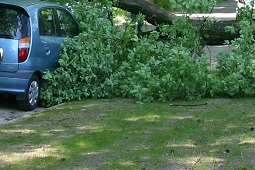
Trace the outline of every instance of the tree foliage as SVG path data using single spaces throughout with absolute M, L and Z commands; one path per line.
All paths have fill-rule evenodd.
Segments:
M 179 98 L 196 99 L 201 97 L 230 96 L 253 96 L 255 92 L 254 87 L 255 78 L 254 39 L 252 32 L 251 18 L 244 14 L 241 16 L 245 19 L 241 23 L 242 30 L 240 32 L 241 36 L 233 41 L 225 42 L 233 47 L 233 53 L 221 53 L 218 58 L 219 64 L 216 70 L 211 71 L 208 69 L 209 63 L 208 56 L 201 51 L 202 39 L 199 28 L 193 26 L 187 17 L 179 17 L 174 19 L 172 25 L 160 25 L 158 30 L 153 31 L 149 34 L 141 37 L 137 36 L 137 32 L 132 28 L 133 22 L 127 22 L 124 29 L 114 26 L 106 19 L 100 17 L 104 7 L 110 8 L 112 4 L 89 3 L 85 0 L 82 2 L 72 2 L 72 9 L 80 24 L 82 32 L 78 36 L 73 39 L 67 38 L 63 46 L 63 52 L 60 57 L 59 61 L 60 67 L 52 72 L 48 71 L 44 73 L 43 77 L 45 82 L 41 97 L 43 104 L 48 106 L 66 101 L 77 100 L 89 97 L 97 98 L 100 97 L 128 97 L 137 99 L 140 102 L 149 102 L 154 100 L 169 101 Z M 166 41 L 159 40 L 159 37 L 166 37 Z M 225 28 L 230 31 L 235 31 L 232 27 Z M 142 19 L 142 14 L 137 18 Z
M 218 69 L 216 73 L 211 75 L 211 88 L 210 90 L 211 96 L 220 96 L 243 97 L 254 96 L 255 92 L 255 49 L 254 28 L 254 24 L 252 20 L 252 16 L 248 7 L 246 9 L 242 9 L 241 13 L 241 17 L 240 26 L 241 26 L 240 37 L 230 42 L 226 40 L 226 44 L 232 47 L 233 53 L 227 53 L 221 52 L 218 56 Z M 228 31 L 235 31 L 233 27 L 227 27 Z

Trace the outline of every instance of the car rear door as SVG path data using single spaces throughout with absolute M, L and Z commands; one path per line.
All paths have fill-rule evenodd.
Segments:
M 43 69 L 52 69 L 57 67 L 58 59 L 60 52 L 61 46 L 59 45 L 63 42 L 63 38 L 58 38 L 58 33 L 56 27 L 57 22 L 56 24 L 55 8 L 53 7 L 46 7 L 48 8 L 44 8 L 39 11 L 39 23 L 40 27 L 39 30 L 40 34 L 41 44 L 43 50 L 42 52 L 44 63 L 43 61 L 45 68 Z
M 44 60 L 47 65 L 47 69 L 49 69 L 56 68 L 58 65 L 58 61 L 61 50 L 61 45 L 63 42 L 65 37 L 69 36 L 71 37 L 77 35 L 78 35 L 78 25 L 68 11 L 65 10 L 65 9 L 53 7 L 52 8 L 48 7 L 49 8 L 44 8 L 39 11 L 39 21 L 40 29 L 39 29 L 42 46 L 44 51 L 43 52 L 45 56 Z M 64 23 L 62 23 L 61 19 L 64 19 Z M 70 29 L 71 33 L 67 31 Z

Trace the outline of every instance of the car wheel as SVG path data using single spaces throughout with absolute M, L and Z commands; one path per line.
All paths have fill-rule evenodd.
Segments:
M 20 108 L 25 111 L 30 111 L 34 110 L 37 106 L 39 101 L 40 87 L 40 83 L 39 78 L 35 75 L 33 75 L 30 80 L 27 88 L 25 94 L 25 100 L 20 100 L 19 103 Z

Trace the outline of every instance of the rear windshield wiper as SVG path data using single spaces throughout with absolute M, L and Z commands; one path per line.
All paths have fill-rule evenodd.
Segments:
M 0 37 L 3 38 L 13 38 L 13 36 L 11 35 L 5 34 L 1 34 L 0 32 Z

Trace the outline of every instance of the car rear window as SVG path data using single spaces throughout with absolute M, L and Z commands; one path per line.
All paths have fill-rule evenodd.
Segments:
M 1 5 L 0 3 L 0 38 L 19 39 L 30 36 L 30 23 L 29 18 L 25 11 L 20 8 L 6 5 Z

